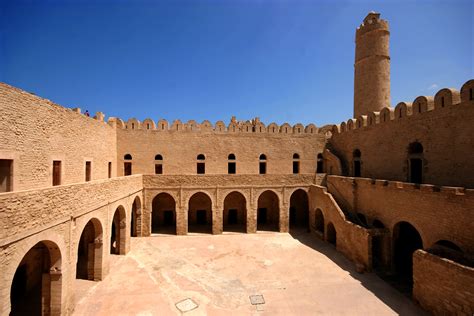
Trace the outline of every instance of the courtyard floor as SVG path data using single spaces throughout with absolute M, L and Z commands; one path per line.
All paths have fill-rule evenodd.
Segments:
M 353 264 L 336 251 L 334 247 L 305 232 L 289 234 L 264 232 L 255 234 L 225 233 L 221 235 L 192 234 L 187 236 L 158 235 L 144 238 L 132 238 L 130 252 L 125 256 L 111 256 L 109 275 L 101 282 L 76 280 L 76 305 L 74 315 L 181 315 L 175 304 L 188 298 L 192 299 L 199 307 L 185 313 L 187 315 L 405 315 L 416 315 L 425 314 L 415 304 L 372 273 L 359 274 L 355 270 Z M 261 305 L 251 305 L 250 295 L 263 295 L 265 303 Z

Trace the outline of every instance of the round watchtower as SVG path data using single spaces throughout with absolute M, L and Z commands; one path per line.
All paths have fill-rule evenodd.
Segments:
M 370 112 L 376 111 L 380 111 L 383 107 L 390 106 L 390 67 L 389 44 L 389 26 L 387 21 L 380 19 L 380 13 L 370 12 L 356 31 L 356 44 L 355 59 L 354 98 L 354 117 L 358 117 L 361 115 L 366 115 Z

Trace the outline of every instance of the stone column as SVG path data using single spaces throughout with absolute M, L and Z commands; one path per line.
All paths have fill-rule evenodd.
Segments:
M 220 207 L 214 206 L 213 206 L 211 211 L 212 213 L 212 234 L 216 235 L 217 234 L 222 234 L 223 230 L 223 211 Z
M 247 219 L 246 232 L 249 233 L 256 233 L 257 231 L 257 206 L 255 205 L 251 205 L 251 206 L 247 208 Z
M 179 235 L 187 235 L 188 231 L 188 212 L 187 208 L 182 208 L 176 207 L 176 234 Z
M 289 230 L 289 204 L 280 202 L 279 208 L 280 206 L 279 215 L 280 213 L 279 220 L 279 231 L 282 232 L 288 232 Z

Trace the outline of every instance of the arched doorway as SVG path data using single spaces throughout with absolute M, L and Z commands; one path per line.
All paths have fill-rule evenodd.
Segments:
M 322 212 L 320 209 L 316 209 L 315 214 L 315 230 L 320 233 L 324 236 L 324 217 Z
M 170 194 L 166 193 L 160 193 L 153 199 L 152 204 L 152 233 L 176 234 L 176 203 L 174 199 Z
M 257 230 L 279 231 L 279 222 L 280 218 L 279 213 L 279 199 L 276 193 L 272 191 L 268 190 L 260 195 L 258 199 L 257 222 Z
M 416 228 L 407 222 L 400 222 L 395 225 L 393 230 L 394 252 L 393 260 L 395 272 L 397 276 L 402 291 L 411 292 L 413 284 L 412 266 L 413 264 L 413 252 L 418 249 L 423 249 L 423 244 L 422 239 Z
M 202 192 L 197 192 L 190 198 L 188 206 L 188 232 L 208 233 L 212 233 L 212 202 L 209 196 Z
M 92 280 L 97 281 L 102 279 L 102 251 L 103 243 L 102 239 L 103 231 L 102 226 L 99 220 L 93 217 L 85 226 L 81 235 L 78 247 L 78 255 L 76 267 L 76 278 L 79 279 Z
M 123 206 L 119 206 L 115 211 L 111 227 L 111 239 L 110 252 L 111 254 L 124 255 L 126 254 L 126 214 L 125 210 Z
M 62 281 L 61 266 L 61 254 L 58 246 L 53 241 L 41 241 L 32 247 L 25 255 L 21 261 L 14 275 L 10 293 L 11 309 L 10 315 L 61 315 L 61 285 Z
M 244 196 L 239 192 L 234 191 L 228 194 L 224 200 L 223 223 L 223 227 L 224 231 L 246 232 L 247 214 L 246 204 L 246 200 Z
M 309 210 L 308 197 L 306 192 L 301 189 L 297 189 L 299 190 L 294 191 L 290 198 L 289 221 L 290 226 L 290 230 L 297 228 L 303 228 L 309 231 Z
M 336 230 L 334 226 L 330 221 L 327 226 L 326 233 L 326 239 L 327 241 L 335 246 L 337 245 L 337 234 Z
M 142 221 L 141 216 L 141 201 L 139 197 L 137 195 L 137 198 L 136 196 L 132 205 L 131 220 L 131 226 L 130 224 L 131 231 L 131 235 L 132 237 L 136 237 L 141 236 L 141 224 Z

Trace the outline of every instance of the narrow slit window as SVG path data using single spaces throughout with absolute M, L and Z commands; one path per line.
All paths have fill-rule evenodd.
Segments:
M 91 181 L 91 161 L 86 161 L 85 170 L 85 181 L 88 182 L 86 181 Z
M 60 185 L 61 183 L 61 161 L 53 161 L 53 174 L 52 185 L 55 186 Z

